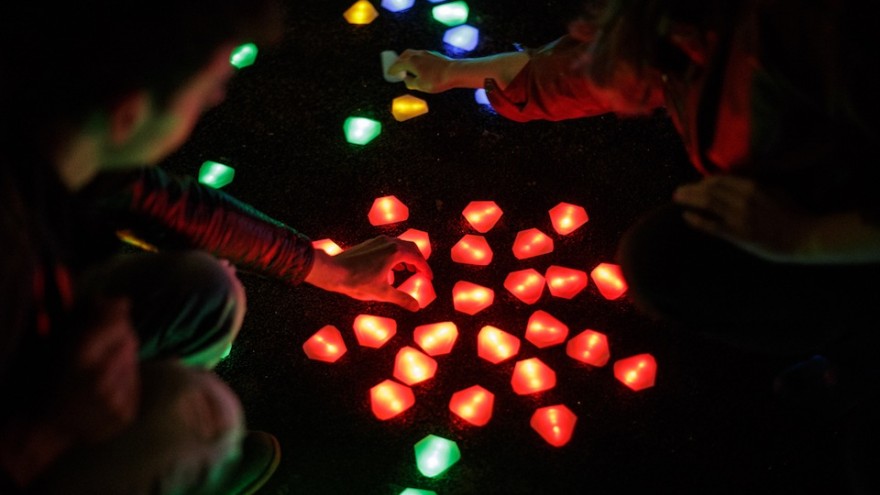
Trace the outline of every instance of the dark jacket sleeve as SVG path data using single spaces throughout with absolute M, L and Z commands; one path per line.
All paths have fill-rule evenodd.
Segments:
M 314 251 L 308 237 L 221 191 L 207 187 L 190 178 L 173 177 L 156 167 L 146 167 L 130 173 L 104 174 L 92 183 L 85 194 L 92 199 L 102 217 L 109 221 L 114 229 L 129 229 L 139 238 L 160 248 L 198 248 L 230 261 L 238 266 L 296 284 L 303 281 L 311 269 Z
M 503 116 L 514 121 L 546 120 L 555 121 L 599 115 L 613 111 L 610 105 L 596 95 L 593 84 L 587 76 L 584 61 L 589 44 L 567 35 L 538 49 L 529 50 L 530 60 L 505 89 L 501 90 L 491 78 L 486 84 L 487 96 L 494 109 Z

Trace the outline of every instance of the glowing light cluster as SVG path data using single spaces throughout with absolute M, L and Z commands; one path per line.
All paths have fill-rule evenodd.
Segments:
M 321 250 L 331 256 L 335 256 L 343 251 L 343 249 L 331 239 L 327 238 L 318 240 L 312 242 L 313 247 L 316 249 Z
M 568 408 L 562 404 L 558 404 L 540 408 L 534 413 L 530 421 L 530 426 L 546 441 L 551 445 L 556 447 L 560 447 L 568 443 L 572 436 L 577 419 L 577 416 Z
M 554 250 L 554 244 L 552 239 L 535 227 L 518 232 L 512 248 L 514 256 L 518 259 L 526 259 L 550 253 Z
M 392 100 L 392 114 L 396 121 L 405 121 L 424 114 L 428 113 L 429 109 L 426 101 L 411 95 L 403 95 Z
M 396 197 L 396 196 L 391 195 L 382 197 L 375 199 L 368 214 L 368 219 L 371 225 L 376 226 L 386 225 L 405 221 L 409 216 L 409 208 Z
M 371 407 L 373 413 L 379 420 L 386 420 L 395 417 L 413 406 L 415 402 L 415 398 L 411 388 L 389 379 L 387 379 L 370 389 Z
M 539 300 L 542 296 L 545 283 L 545 279 L 540 273 L 531 268 L 512 272 L 505 279 L 504 286 L 509 292 L 526 304 L 533 304 Z
M 405 346 L 399 350 L 396 356 L 393 377 L 406 384 L 411 386 L 422 382 L 431 378 L 435 375 L 437 368 L 437 361 L 413 347 Z
M 365 145 L 380 135 L 382 127 L 381 123 L 375 120 L 363 117 L 357 117 L 351 116 L 344 121 L 343 128 L 346 138 L 349 143 L 360 145 Z
M 397 326 L 396 321 L 391 318 L 362 314 L 356 317 L 353 324 L 354 331 L 359 344 L 364 347 L 379 348 L 382 346 L 396 334 Z
M 408 294 L 418 301 L 420 308 L 424 308 L 436 299 L 436 293 L 430 279 L 422 273 L 415 273 L 400 285 L 397 289 Z
M 494 326 L 488 325 L 482 328 L 478 334 L 478 356 L 494 364 L 497 364 L 514 356 L 519 352 L 521 342 L 519 338 Z
M 631 389 L 637 391 L 652 387 L 655 383 L 657 366 L 655 358 L 650 354 L 646 353 L 629 357 L 615 362 L 613 367 L 615 377 L 625 385 Z
M 468 21 L 469 9 L 468 5 L 465 1 L 459 0 L 432 7 L 432 17 L 439 22 L 447 26 L 455 26 L 463 24 Z
M 520 395 L 524 395 L 541 392 L 555 387 L 556 383 L 556 373 L 538 358 L 532 358 L 523 360 L 516 363 L 511 381 L 512 386 L 515 392 Z
M 604 334 L 591 329 L 587 329 L 576 336 L 569 341 L 566 346 L 566 354 L 572 358 L 587 364 L 599 367 L 604 366 L 610 358 L 610 351 L 607 338 Z
M 343 13 L 343 17 L 351 24 L 360 25 L 369 24 L 378 17 L 379 13 L 372 4 L 367 0 L 358 0 Z
M 308 339 L 302 346 L 304 351 L 309 359 L 327 362 L 331 363 L 335 362 L 346 353 L 347 349 L 341 334 L 339 330 L 333 325 L 326 325 L 319 330 Z
M 478 235 L 466 234 L 451 248 L 451 256 L 452 260 L 459 263 L 483 266 L 490 264 L 493 258 L 493 251 L 484 237 Z
M 467 422 L 476 426 L 484 426 L 491 418 L 493 412 L 494 398 L 494 394 L 479 385 L 475 385 L 466 389 L 454 393 L 450 401 L 449 407 L 452 412 Z
M 589 219 L 586 211 L 583 207 L 568 203 L 562 202 L 549 210 L 549 213 L 554 230 L 561 235 L 566 235 L 576 230 L 586 223 Z
M 437 476 L 444 472 L 460 460 L 461 456 L 459 448 L 455 442 L 432 434 L 425 437 L 414 445 L 417 468 L 424 476 L 432 478 Z
M 549 292 L 555 297 L 567 299 L 571 299 L 583 290 L 588 284 L 588 280 L 587 273 L 584 271 L 553 265 L 545 271 L 545 278 Z
M 624 279 L 619 265 L 608 263 L 601 263 L 594 268 L 590 275 L 599 291 L 605 299 L 613 300 L 618 298 L 624 294 L 629 287 Z
M 485 233 L 492 229 L 504 213 L 494 201 L 471 201 L 465 208 L 462 213 L 465 218 L 472 227 L 477 231 L 481 233 Z
M 492 305 L 494 298 L 494 292 L 492 289 L 469 282 L 463 281 L 459 281 L 452 288 L 454 309 L 465 314 L 473 315 Z
M 564 343 L 567 337 L 569 332 L 569 327 L 548 313 L 542 310 L 538 310 L 532 314 L 528 322 L 525 337 L 527 340 L 539 348 L 543 348 Z
M 199 183 L 217 189 L 221 188 L 232 182 L 236 171 L 233 168 L 221 163 L 213 161 L 204 161 L 199 170 L 198 179 Z
M 424 258 L 427 259 L 432 255 L 432 249 L 428 232 L 423 231 L 411 228 L 399 235 L 398 238 L 407 241 L 414 242 Z
M 459 333 L 456 325 L 452 321 L 442 322 L 417 326 L 414 330 L 414 339 L 424 352 L 431 356 L 446 354 L 450 353 L 458 337 Z
M 443 40 L 446 43 L 459 50 L 466 52 L 473 50 L 477 45 L 479 41 L 479 30 L 471 25 L 463 24 L 456 27 L 451 28 L 444 33 Z

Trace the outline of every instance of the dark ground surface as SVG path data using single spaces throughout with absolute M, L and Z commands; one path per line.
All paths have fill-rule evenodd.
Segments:
M 349 1 L 290 2 L 289 30 L 282 45 L 262 52 L 255 66 L 244 69 L 231 84 L 228 101 L 205 116 L 190 142 L 165 165 L 172 172 L 195 174 L 204 159 L 221 161 L 237 168 L 236 180 L 225 190 L 316 239 L 328 237 L 347 247 L 381 233 L 395 235 L 410 227 L 431 233 L 437 301 L 415 315 L 389 305 L 358 302 L 306 286 L 293 288 L 246 273 L 240 275 L 248 291 L 249 309 L 238 343 L 217 371 L 240 395 L 251 427 L 275 433 L 284 447 L 281 467 L 262 494 L 397 494 L 406 486 L 436 490 L 439 494 L 686 493 L 843 493 L 849 489 L 840 447 L 842 434 L 834 423 L 798 421 L 772 397 L 772 376 L 799 357 L 768 357 L 727 348 L 639 314 L 626 298 L 606 302 L 592 284 L 571 301 L 545 296 L 532 307 L 519 302 L 501 287 L 511 270 L 555 264 L 587 270 L 612 258 L 621 235 L 641 214 L 667 201 L 676 184 L 696 177 L 666 116 L 627 120 L 609 116 L 570 122 L 515 124 L 476 105 L 471 90 L 420 96 L 430 104 L 430 114 L 399 123 L 390 116 L 390 99 L 408 93 L 402 84 L 385 83 L 380 74 L 379 52 L 413 47 L 442 50 L 442 25 L 431 20 L 427 0 L 418 0 L 413 10 L 395 15 L 384 10 L 370 26 L 349 26 L 341 16 Z M 610 365 L 594 369 L 566 357 L 563 346 L 539 349 L 524 341 L 519 358 L 538 356 L 558 372 L 558 387 L 536 396 L 517 396 L 509 385 L 512 361 L 495 366 L 476 357 L 476 331 L 490 323 L 522 337 L 527 319 L 535 309 L 544 309 L 569 325 L 573 335 L 588 327 L 608 334 L 613 360 L 641 352 L 652 352 L 659 364 L 656 387 L 635 394 L 614 379 Z M 416 405 L 400 417 L 383 422 L 371 415 L 368 388 L 391 376 L 396 350 L 411 343 L 415 325 L 452 319 L 462 333 L 451 355 L 440 356 L 437 377 L 415 387 Z M 578 2 L 555 0 L 504 2 L 471 0 L 471 23 L 482 30 L 482 40 L 472 56 L 510 50 L 514 42 L 533 47 L 561 35 Z M 495 252 L 495 261 L 484 269 L 451 262 L 448 249 L 468 230 L 460 213 L 469 200 L 495 200 L 506 213 L 487 237 Z M 416 470 L 412 446 L 429 432 L 455 440 L 462 450 L 461 462 L 433 480 Z M 477 383 L 496 393 L 495 415 L 488 425 L 478 429 L 453 418 L 447 407 L 451 393 Z M 572 442 L 561 448 L 550 447 L 528 425 L 537 406 L 564 403 L 579 416 Z M 342 329 L 349 352 L 334 365 L 308 360 L 300 347 L 307 337 L 328 323 Z M 396 318 L 399 333 L 379 351 L 358 346 L 350 326 L 360 312 Z M 472 317 L 452 310 L 451 286 L 461 278 L 495 288 L 495 305 Z M 517 230 L 538 227 L 555 238 L 556 250 L 550 255 L 518 262 L 509 250 Z M 371 227 L 365 217 L 374 197 L 394 194 L 410 207 L 410 220 L 389 228 Z M 582 205 L 590 212 L 590 223 L 565 238 L 552 231 L 546 211 L 562 200 Z M 355 113 L 382 121 L 384 133 L 367 146 L 350 145 L 343 140 L 342 120 Z

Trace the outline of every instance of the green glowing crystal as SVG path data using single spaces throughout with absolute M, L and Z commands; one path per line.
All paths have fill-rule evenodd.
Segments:
M 429 490 L 425 490 L 413 488 L 406 488 L 398 495 L 437 495 L 436 491 Z
M 455 26 L 463 24 L 467 21 L 469 13 L 469 8 L 466 2 L 460 0 L 433 7 L 432 12 L 434 19 L 447 26 Z
M 205 161 L 202 165 L 199 171 L 199 182 L 213 188 L 220 188 L 227 185 L 232 182 L 235 173 L 234 169 L 224 164 L 212 161 Z
M 245 43 L 235 48 L 230 57 L 230 64 L 239 69 L 252 65 L 255 61 L 258 53 L 258 49 L 256 45 L 252 43 Z
M 345 121 L 343 128 L 346 136 L 346 140 L 350 143 L 364 145 L 370 142 L 381 133 L 381 123 L 374 120 L 362 117 L 348 117 Z
M 226 358 L 230 355 L 232 348 L 232 343 L 230 342 L 227 346 L 220 358 L 222 360 Z
M 434 478 L 445 471 L 459 460 L 461 456 L 459 448 L 455 442 L 435 435 L 429 435 L 416 443 L 414 447 L 417 465 L 418 469 L 424 476 Z

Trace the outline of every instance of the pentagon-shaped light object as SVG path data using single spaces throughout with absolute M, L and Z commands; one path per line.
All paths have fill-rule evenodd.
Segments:
M 359 25 L 368 24 L 377 18 L 379 14 L 373 5 L 367 0 L 359 0 L 343 13 L 344 18 L 351 24 Z
M 479 33 L 478 28 L 465 24 L 447 30 L 444 34 L 443 41 L 448 44 L 459 50 L 467 52 L 473 50 L 477 46 L 479 39 Z
M 382 7 L 391 12 L 399 12 L 407 10 L 411 8 L 416 0 L 382 0 L 381 5 Z
M 433 7 L 432 14 L 433 18 L 439 22 L 447 26 L 457 26 L 463 24 L 468 21 L 469 9 L 468 4 L 464 1 L 458 0 Z
M 491 108 L 491 103 L 484 88 L 479 88 L 475 90 L 474 98 L 476 102 L 481 105 L 486 106 L 490 106 Z
M 534 228 L 525 230 L 519 232 L 516 237 L 512 248 L 514 256 L 518 259 L 524 259 L 550 253 L 554 250 L 554 244 L 552 239 L 538 229 Z
M 236 68 L 239 69 L 252 65 L 256 60 L 258 53 L 258 48 L 256 44 L 252 43 L 246 43 L 241 45 L 240 45 L 233 50 L 230 56 L 230 64 Z
M 433 287 L 431 280 L 421 273 L 415 273 L 400 285 L 397 289 L 408 294 L 418 301 L 420 308 L 424 308 L 436 299 L 436 293 Z
M 494 326 L 488 325 L 482 328 L 478 334 L 478 356 L 494 364 L 497 364 L 517 354 L 520 347 L 520 339 L 517 337 Z
M 380 197 L 375 199 L 368 214 L 368 219 L 371 225 L 376 226 L 386 225 L 405 221 L 409 216 L 409 208 L 393 195 L 388 196 Z
M 568 203 L 562 202 L 549 210 L 549 213 L 554 230 L 561 235 L 566 235 L 574 231 L 586 223 L 589 218 L 586 211 L 583 207 Z
M 455 442 L 432 434 L 425 437 L 415 444 L 414 448 L 416 460 L 417 468 L 424 476 L 432 478 L 438 476 L 460 460 L 461 456 L 459 448 Z
M 232 182 L 235 172 L 233 168 L 221 163 L 213 161 L 205 161 L 201 166 L 199 171 L 198 182 L 207 186 L 217 189 L 221 188 Z
M 452 260 L 458 263 L 469 264 L 483 266 L 490 264 L 493 257 L 493 251 L 484 237 L 478 235 L 466 234 L 451 248 L 451 256 Z
M 503 212 L 494 201 L 471 201 L 465 208 L 462 213 L 465 218 L 474 229 L 481 233 L 485 233 L 492 229 L 501 217 Z
M 431 244 L 428 233 L 423 231 L 411 228 L 399 235 L 398 238 L 407 241 L 414 242 L 425 259 L 429 258 L 432 252 Z
M 527 340 L 539 348 L 543 348 L 564 343 L 569 333 L 569 327 L 548 313 L 542 310 L 538 310 L 531 315 L 528 322 L 525 337 Z
M 308 339 L 302 346 L 304 351 L 309 359 L 332 363 L 337 361 L 347 350 L 340 331 L 334 325 L 326 325 Z
M 353 324 L 355 334 L 358 341 L 361 346 L 373 348 L 379 348 L 389 340 L 396 334 L 397 326 L 396 321 L 391 318 L 362 314 L 356 317 Z
M 422 382 L 431 378 L 435 375 L 437 368 L 437 362 L 432 358 L 412 347 L 406 346 L 399 350 L 396 356 L 393 376 L 397 379 L 406 384 L 411 386 Z
M 642 390 L 653 386 L 655 382 L 657 366 L 656 361 L 652 355 L 645 353 L 616 361 L 613 367 L 615 377 L 625 385 L 635 391 Z
M 465 314 L 473 315 L 491 305 L 494 300 L 494 292 L 492 289 L 469 282 L 463 281 L 459 281 L 452 288 L 454 309 Z
M 512 387 L 517 394 L 523 395 L 541 392 L 553 388 L 556 384 L 556 375 L 554 371 L 545 364 L 539 358 L 530 358 L 516 363 L 511 381 Z
M 429 109 L 426 101 L 411 95 L 403 95 L 392 100 L 392 114 L 395 120 L 402 122 L 421 115 L 428 113 Z
M 412 488 L 406 488 L 398 495 L 437 495 L 436 491 L 420 489 Z
M 594 268 L 590 275 L 602 296 L 609 300 L 617 299 L 627 291 L 628 285 L 624 279 L 619 265 L 608 263 L 601 263 Z
M 491 418 L 493 412 L 494 398 L 494 394 L 479 385 L 475 385 L 466 389 L 454 393 L 450 401 L 449 407 L 452 412 L 467 422 L 476 426 L 484 426 Z
M 334 241 L 328 238 L 317 240 L 312 242 L 313 248 L 321 250 L 331 256 L 335 256 L 343 251 L 341 247 L 337 245 Z
M 566 346 L 566 354 L 572 358 L 587 364 L 599 367 L 604 366 L 610 358 L 610 351 L 606 335 L 602 333 L 589 329 L 587 329 L 576 336 L 569 341 Z
M 414 405 L 415 398 L 411 388 L 389 379 L 387 379 L 370 389 L 371 406 L 373 414 L 380 420 L 387 420 L 400 414 Z
M 556 447 L 560 447 L 568 443 L 573 433 L 577 418 L 575 414 L 563 404 L 558 404 L 540 408 L 534 413 L 530 421 L 531 427 L 546 441 L 551 445 Z
M 559 266 L 555 265 L 551 265 L 545 272 L 545 279 L 549 291 L 553 296 L 567 299 L 571 299 L 583 290 L 588 284 L 587 272 L 583 271 Z
M 450 353 L 458 337 L 459 333 L 455 324 L 451 321 L 443 322 L 417 326 L 414 330 L 414 339 L 424 352 L 431 356 L 446 354 Z
M 544 278 L 540 273 L 531 268 L 512 272 L 505 279 L 504 286 L 509 292 L 526 304 L 533 304 L 538 301 L 543 293 L 545 282 Z
M 351 116 L 346 119 L 343 125 L 343 129 L 347 140 L 350 144 L 365 145 L 378 136 L 381 132 L 382 126 L 380 122 L 375 120 L 364 117 L 359 117 Z

